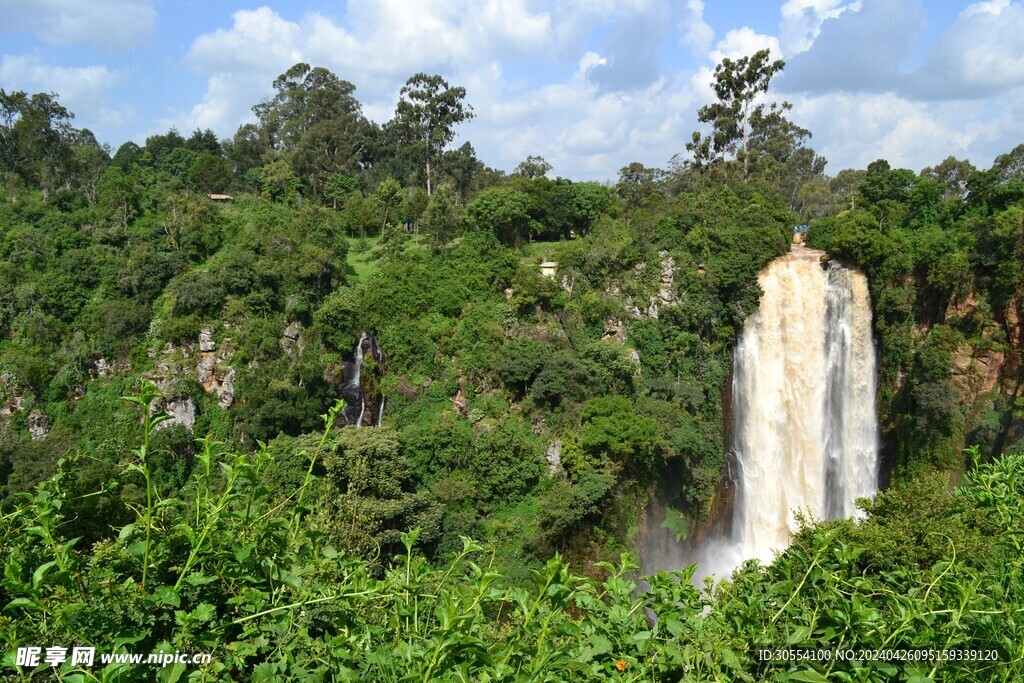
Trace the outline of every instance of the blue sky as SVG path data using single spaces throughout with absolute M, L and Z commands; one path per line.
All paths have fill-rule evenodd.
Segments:
M 438 73 L 465 89 L 478 117 L 460 128 L 460 140 L 470 139 L 484 163 L 507 171 L 531 154 L 546 157 L 557 175 L 578 179 L 613 180 L 619 168 L 633 161 L 664 168 L 697 128 L 696 110 L 711 99 L 711 73 L 722 56 L 738 57 L 766 46 L 788 63 L 769 95 L 793 103 L 792 120 L 813 131 L 812 145 L 829 159 L 828 174 L 880 158 L 917 171 L 952 154 L 988 168 L 994 157 L 1024 142 L 1024 3 L 1007 0 L 960 2 L 949 0 L 569 0 L 556 3 L 527 0 L 317 0 L 260 3 L 177 0 L 0 0 L 0 88 L 57 92 L 76 120 L 114 147 L 174 127 L 185 133 L 202 126 L 226 138 L 251 117 L 250 107 L 270 93 L 273 79 L 297 61 L 324 66 L 355 84 L 366 114 L 381 123 L 392 115 L 400 86 L 415 72 Z

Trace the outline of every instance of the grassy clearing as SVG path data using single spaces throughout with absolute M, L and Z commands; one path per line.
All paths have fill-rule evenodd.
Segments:
M 363 238 L 348 238 L 347 273 L 352 281 L 365 282 L 369 276 L 378 266 L 377 259 L 379 236 Z M 369 248 L 360 250 L 361 246 Z
M 379 235 L 365 238 L 351 237 L 347 238 L 349 247 L 347 259 L 347 274 L 351 283 L 363 283 L 376 271 L 380 264 L 379 258 L 382 248 Z M 424 251 L 428 249 L 427 237 L 420 235 L 415 235 L 404 245 L 407 252 Z
M 520 250 L 520 262 L 523 264 L 538 264 L 542 261 L 547 260 L 557 261 L 562 247 L 567 243 L 563 240 L 556 241 L 537 241 L 528 243 L 523 245 Z

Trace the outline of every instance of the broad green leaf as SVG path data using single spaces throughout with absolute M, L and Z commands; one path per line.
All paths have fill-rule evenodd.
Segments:
M 38 590 L 44 579 L 48 570 L 58 563 L 55 561 L 50 561 L 41 565 L 33 572 L 32 581 L 32 586 L 33 590 Z

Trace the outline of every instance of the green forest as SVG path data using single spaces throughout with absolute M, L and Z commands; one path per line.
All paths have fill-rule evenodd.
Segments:
M 1024 143 L 983 169 L 953 157 L 918 172 L 879 161 L 829 176 L 808 131 L 789 120 L 790 105 L 764 103 L 772 78 L 785 67 L 763 52 L 717 65 L 714 103 L 700 109 L 694 132 L 664 169 L 629 163 L 611 184 L 555 178 L 543 157 L 530 156 L 509 172 L 487 167 L 455 134 L 474 114 L 471 93 L 435 74 L 408 78 L 391 119 L 381 126 L 365 116 L 354 86 L 326 69 L 298 63 L 273 81 L 274 95 L 252 106 L 255 120 L 224 140 L 209 130 L 170 131 L 112 150 L 75 123 L 56 93 L 0 92 L 0 626 L 3 676 L 26 681 L 1019 681 L 1024 669 Z M 856 520 L 805 520 L 791 547 L 766 566 L 750 560 L 722 582 L 693 586 L 693 565 L 644 577 L 639 553 L 646 537 L 666 531 L 683 547 L 696 542 L 729 508 L 728 437 L 732 350 L 761 296 L 757 273 L 789 249 L 797 225 L 809 225 L 808 244 L 869 277 L 880 371 L 877 401 L 883 448 L 883 489 Z M 18 647 L 95 645 L 111 652 L 210 652 L 209 664 L 16 666 Z M 881 662 L 763 656 L 786 647 L 795 652 L 907 650 L 912 657 Z M 984 654 L 955 662 L 925 656 L 936 651 Z

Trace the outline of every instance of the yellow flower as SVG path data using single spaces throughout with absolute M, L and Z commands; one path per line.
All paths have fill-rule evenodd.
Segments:
M 626 662 L 623 660 L 617 660 L 615 664 L 616 669 L 621 672 L 625 670 L 627 666 Z

